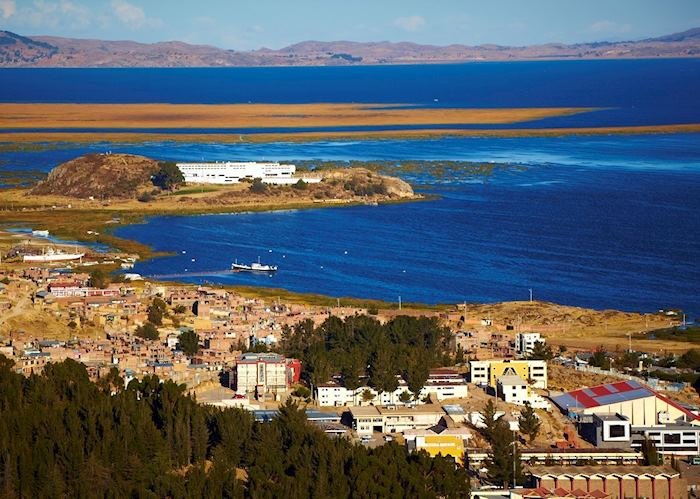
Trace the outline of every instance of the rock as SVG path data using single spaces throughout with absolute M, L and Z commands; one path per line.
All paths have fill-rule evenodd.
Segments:
M 40 195 L 57 195 L 84 199 L 92 197 L 98 199 L 119 198 L 123 199 L 134 198 L 145 189 L 152 189 L 151 177 L 158 169 L 158 161 L 141 156 L 128 154 L 89 154 L 59 165 L 50 172 L 47 178 L 31 190 L 31 194 Z

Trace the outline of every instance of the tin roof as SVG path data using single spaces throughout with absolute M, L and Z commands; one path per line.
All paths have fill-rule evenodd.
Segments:
M 656 397 L 673 406 L 684 413 L 688 418 L 700 421 L 700 417 L 696 415 L 676 402 L 643 385 L 636 381 L 630 380 L 575 390 L 552 398 L 555 404 L 563 410 L 591 408 L 649 397 Z
M 565 410 L 575 408 L 583 409 L 644 398 L 657 395 L 654 391 L 646 387 L 635 381 L 622 381 L 619 382 L 580 389 L 554 397 L 553 400 L 559 407 Z

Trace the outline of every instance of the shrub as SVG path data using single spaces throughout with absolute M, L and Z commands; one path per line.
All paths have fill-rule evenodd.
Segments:
M 152 176 L 152 183 L 164 190 L 171 190 L 178 185 L 184 183 L 184 177 L 181 171 L 174 162 L 159 162 L 159 170 Z
M 250 187 L 250 191 L 257 194 L 262 194 L 267 192 L 268 188 L 263 182 L 261 178 L 255 178 L 252 183 Z
M 299 179 L 297 183 L 293 184 L 293 186 L 292 187 L 299 190 L 305 190 L 308 188 L 308 184 L 302 179 Z
M 146 323 L 136 329 L 136 336 L 146 339 L 155 340 L 159 338 L 159 335 L 156 326 L 150 322 L 146 322 Z
M 143 192 L 145 193 L 140 194 L 137 199 L 140 202 L 148 202 L 153 201 L 154 198 L 152 194 L 148 192 Z

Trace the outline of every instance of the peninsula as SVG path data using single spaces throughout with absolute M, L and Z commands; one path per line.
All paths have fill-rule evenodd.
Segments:
M 308 184 L 302 181 L 292 185 L 271 185 L 250 181 L 231 185 L 193 184 L 159 185 L 155 178 L 164 162 L 136 155 L 104 153 L 86 155 L 59 165 L 35 186 L 0 189 L 0 212 L 5 223 L 9 225 L 48 229 L 55 235 L 76 241 L 100 243 L 145 257 L 153 256 L 146 246 L 112 236 L 109 229 L 118 224 L 138 222 L 147 216 L 177 214 L 229 213 L 247 211 L 262 211 L 401 202 L 424 199 L 422 195 L 415 193 L 409 184 L 395 177 L 380 174 L 364 168 L 324 169 L 321 182 Z

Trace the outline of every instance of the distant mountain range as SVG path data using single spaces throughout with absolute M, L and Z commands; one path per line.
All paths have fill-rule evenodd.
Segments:
M 0 30 L 0 67 L 214 67 L 237 66 L 320 66 L 465 62 L 478 61 L 602 59 L 643 58 L 700 57 L 700 27 L 679 33 L 637 41 L 584 43 L 567 45 L 556 43 L 519 47 L 492 45 L 467 46 L 463 45 L 433 46 L 410 43 L 373 42 L 369 43 L 342 41 L 330 42 L 306 41 L 277 50 L 263 48 L 251 51 L 234 51 L 203 45 L 193 45 L 175 41 L 149 44 L 127 41 L 111 41 L 39 36 L 27 37 Z

